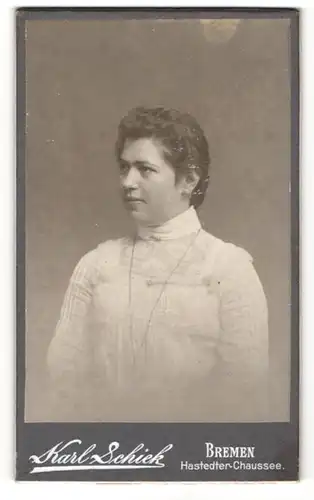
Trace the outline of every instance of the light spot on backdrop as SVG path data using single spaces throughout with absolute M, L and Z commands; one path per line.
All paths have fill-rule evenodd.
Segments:
M 200 22 L 202 26 L 204 35 L 207 40 L 212 43 L 216 44 L 225 43 L 229 41 L 235 34 L 238 28 L 241 21 L 240 19 L 201 19 Z

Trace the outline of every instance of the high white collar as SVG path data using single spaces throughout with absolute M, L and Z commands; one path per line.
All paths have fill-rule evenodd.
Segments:
M 138 226 L 138 236 L 142 239 L 169 240 L 176 239 L 194 233 L 201 229 L 201 225 L 199 219 L 193 205 L 183 212 L 159 226 L 154 227 L 150 227 Z

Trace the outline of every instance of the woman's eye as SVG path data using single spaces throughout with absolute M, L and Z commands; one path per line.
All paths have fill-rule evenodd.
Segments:
M 119 169 L 120 167 L 120 173 L 122 174 L 126 174 L 129 170 L 129 166 L 126 164 L 120 164 Z
M 146 174 L 150 173 L 154 171 L 151 167 L 147 166 L 141 166 L 140 169 L 141 172 L 145 174 Z

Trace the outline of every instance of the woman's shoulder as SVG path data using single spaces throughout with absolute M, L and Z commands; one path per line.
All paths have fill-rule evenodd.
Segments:
M 211 269 L 216 273 L 222 273 L 227 272 L 232 268 L 233 270 L 236 266 L 247 265 L 252 265 L 253 259 L 252 255 L 247 250 L 240 246 L 217 237 L 206 231 L 202 231 L 203 240 L 207 255 L 211 265 Z
M 98 255 L 108 255 L 112 254 L 116 255 L 116 251 L 117 252 L 124 248 L 128 243 L 128 238 L 124 237 L 120 237 L 122 238 L 111 239 L 101 242 L 96 246 L 95 251 Z
M 105 264 L 112 266 L 117 265 L 120 257 L 121 250 L 126 246 L 127 242 L 127 238 L 119 238 L 115 239 L 109 239 L 103 242 L 101 242 L 95 247 L 84 254 L 79 261 L 78 266 L 83 267 L 96 268 Z

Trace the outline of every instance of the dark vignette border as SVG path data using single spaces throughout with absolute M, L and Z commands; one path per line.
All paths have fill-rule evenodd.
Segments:
M 16 180 L 17 207 L 16 214 L 16 413 L 16 479 L 24 481 L 38 480 L 135 481 L 209 481 L 297 480 L 299 471 L 299 374 L 300 356 L 299 339 L 300 316 L 299 296 L 300 292 L 299 277 L 300 206 L 299 193 L 299 137 L 300 117 L 299 22 L 300 11 L 296 9 L 274 8 L 144 8 L 137 7 L 129 8 L 57 8 L 35 8 L 16 8 L 16 89 L 17 95 L 16 126 L 16 159 L 17 163 Z M 25 105 L 26 100 L 25 41 L 25 21 L 31 20 L 72 19 L 142 19 L 171 18 L 175 19 L 194 18 L 235 18 L 240 16 L 246 18 L 289 18 L 291 23 L 290 37 L 291 99 L 291 217 L 290 221 L 291 237 L 291 346 L 290 423 L 231 424 L 194 424 L 123 424 L 61 424 L 51 423 L 29 424 L 24 423 L 25 389 L 25 242 L 25 128 L 26 124 Z M 273 449 L 268 457 L 264 451 L 264 460 L 282 460 L 286 465 L 286 472 L 266 475 L 238 474 L 235 478 L 230 475 L 219 474 L 209 479 L 199 474 L 178 475 L 175 471 L 155 477 L 137 471 L 136 478 L 129 473 L 123 474 L 114 471 L 105 478 L 91 474 L 69 475 L 55 473 L 43 474 L 40 478 L 29 475 L 28 458 L 42 442 L 41 450 L 45 449 L 50 442 L 42 443 L 47 434 L 69 437 L 79 433 L 102 436 L 105 426 L 109 437 L 118 434 L 127 437 L 133 434 L 142 439 L 142 434 L 158 438 L 168 435 L 168 441 L 173 436 L 181 439 L 185 431 L 205 441 L 209 429 L 215 435 L 232 434 L 243 437 L 244 441 L 249 437 L 254 436 L 256 442 L 278 439 L 281 445 L 277 450 Z M 187 452 L 191 447 L 191 443 L 188 439 Z
M 15 362 L 16 376 L 16 386 L 15 390 L 16 398 L 16 450 L 17 454 L 23 442 L 25 395 L 25 313 L 26 301 L 25 278 L 25 251 L 26 243 L 25 220 L 25 173 L 26 167 L 25 163 L 26 155 L 25 127 L 26 123 L 25 106 L 26 102 L 25 41 L 24 36 L 26 16 L 21 11 L 17 11 L 16 22 L 16 121 L 16 198 L 17 202 L 16 213 L 16 356 Z

